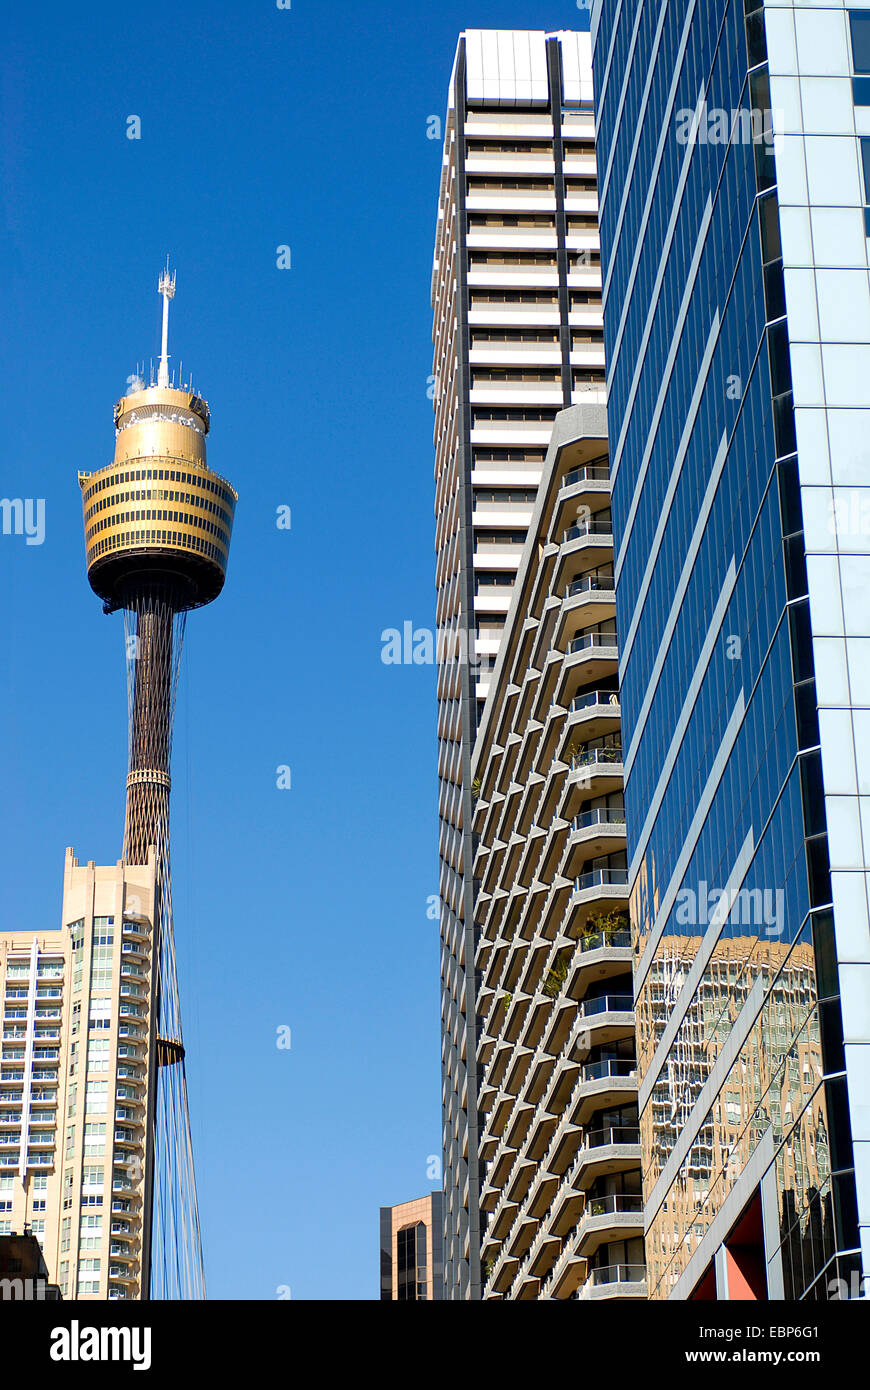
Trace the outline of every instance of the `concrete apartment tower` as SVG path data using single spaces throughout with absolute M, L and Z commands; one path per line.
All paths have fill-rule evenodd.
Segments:
M 629 927 L 626 842 L 606 411 L 601 405 L 573 405 L 557 416 L 488 699 L 474 749 L 475 902 L 483 1297 L 513 1300 L 634 1300 L 646 1298 L 631 938 Z
M 858 1297 L 870 1262 L 870 569 L 870 91 L 869 4 L 688 0 L 653 7 L 638 0 L 595 0 L 592 15 L 627 833 L 634 949 L 646 1249 L 650 1298 L 827 1300 Z
M 448 96 L 432 287 L 435 399 L 436 567 L 438 647 L 438 740 L 445 1239 L 445 1295 L 453 1300 L 480 1298 L 478 1050 L 474 968 L 472 751 L 556 414 L 574 401 L 603 402 L 603 363 L 590 45 L 589 34 L 467 30 L 459 39 Z
M 155 977 L 153 947 L 156 892 L 156 857 L 141 865 L 79 865 L 68 848 L 65 861 L 61 928 L 35 934 L 20 931 L 0 933 L 0 977 L 3 981 L 3 1039 L 0 1066 L 0 1234 L 30 1230 L 41 1243 L 50 1278 L 69 1299 L 139 1299 L 147 1296 L 151 1280 L 153 1128 L 148 1122 L 155 1084 Z

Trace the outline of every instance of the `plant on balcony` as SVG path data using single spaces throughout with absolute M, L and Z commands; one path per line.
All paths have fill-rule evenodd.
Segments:
M 584 937 L 591 937 L 597 935 L 602 935 L 606 944 L 611 941 L 621 931 L 628 930 L 630 926 L 630 920 L 628 912 L 613 909 L 607 912 L 591 916 L 583 923 L 582 932 Z
M 476 801 L 480 797 L 482 786 L 480 776 L 473 779 L 471 786 L 471 791 L 472 799 Z
M 504 993 L 502 997 L 501 1001 L 504 1006 L 505 1016 L 508 1014 L 513 997 L 513 993 Z
M 552 999 L 557 998 L 561 991 L 567 978 L 568 970 L 568 962 L 561 954 L 555 961 L 553 966 L 548 972 L 542 986 L 543 993 Z

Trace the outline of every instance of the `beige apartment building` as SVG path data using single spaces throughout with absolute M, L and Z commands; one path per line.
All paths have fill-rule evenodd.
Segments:
M 430 1301 L 443 1299 L 443 1193 L 434 1190 L 426 1196 L 393 1206 L 380 1208 L 380 1301 Z
M 51 1279 L 69 1299 L 136 1299 L 147 1296 L 151 1245 L 149 1189 L 153 1156 L 147 1142 L 152 1095 L 156 1016 L 152 964 L 155 864 L 102 867 L 81 864 L 66 850 L 61 926 L 38 934 L 0 930 L 0 978 L 3 982 L 3 1026 L 0 1059 L 0 1233 L 32 1231 L 40 1242 Z
M 556 421 L 472 762 L 473 824 L 477 848 L 473 866 L 478 1057 L 483 1297 L 507 1299 L 643 1299 L 646 1293 L 632 976 L 606 412 L 600 405 L 578 405 L 562 411 Z

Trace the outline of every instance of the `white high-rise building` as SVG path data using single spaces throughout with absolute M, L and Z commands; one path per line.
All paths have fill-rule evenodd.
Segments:
M 0 1235 L 31 1232 L 40 1242 L 51 1282 L 59 1285 L 63 1299 L 147 1299 L 151 1266 L 151 1178 L 156 1046 L 156 980 L 152 952 L 155 891 L 155 860 L 142 865 L 82 865 L 66 850 L 61 928 L 36 933 L 0 928 L 0 973 L 3 1025 L 0 1052 Z
M 435 397 L 436 571 L 439 654 L 438 697 L 445 1258 L 446 1297 L 480 1297 L 480 1247 L 475 989 L 471 867 L 473 854 L 471 752 L 496 656 L 556 414 L 568 404 L 605 402 L 599 242 L 590 41 L 587 33 L 468 30 L 459 39 L 448 98 L 432 286 Z

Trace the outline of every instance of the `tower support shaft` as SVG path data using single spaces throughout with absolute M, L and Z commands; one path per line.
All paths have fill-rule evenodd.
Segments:
M 135 663 L 130 714 L 130 743 L 123 856 L 126 862 L 136 864 L 147 863 L 148 848 L 152 845 L 162 852 L 167 842 L 169 810 L 171 731 L 173 707 L 173 633 L 175 610 L 168 592 L 160 587 L 148 587 L 129 599 L 129 608 L 136 616 L 136 629 L 131 641 L 130 659 Z

